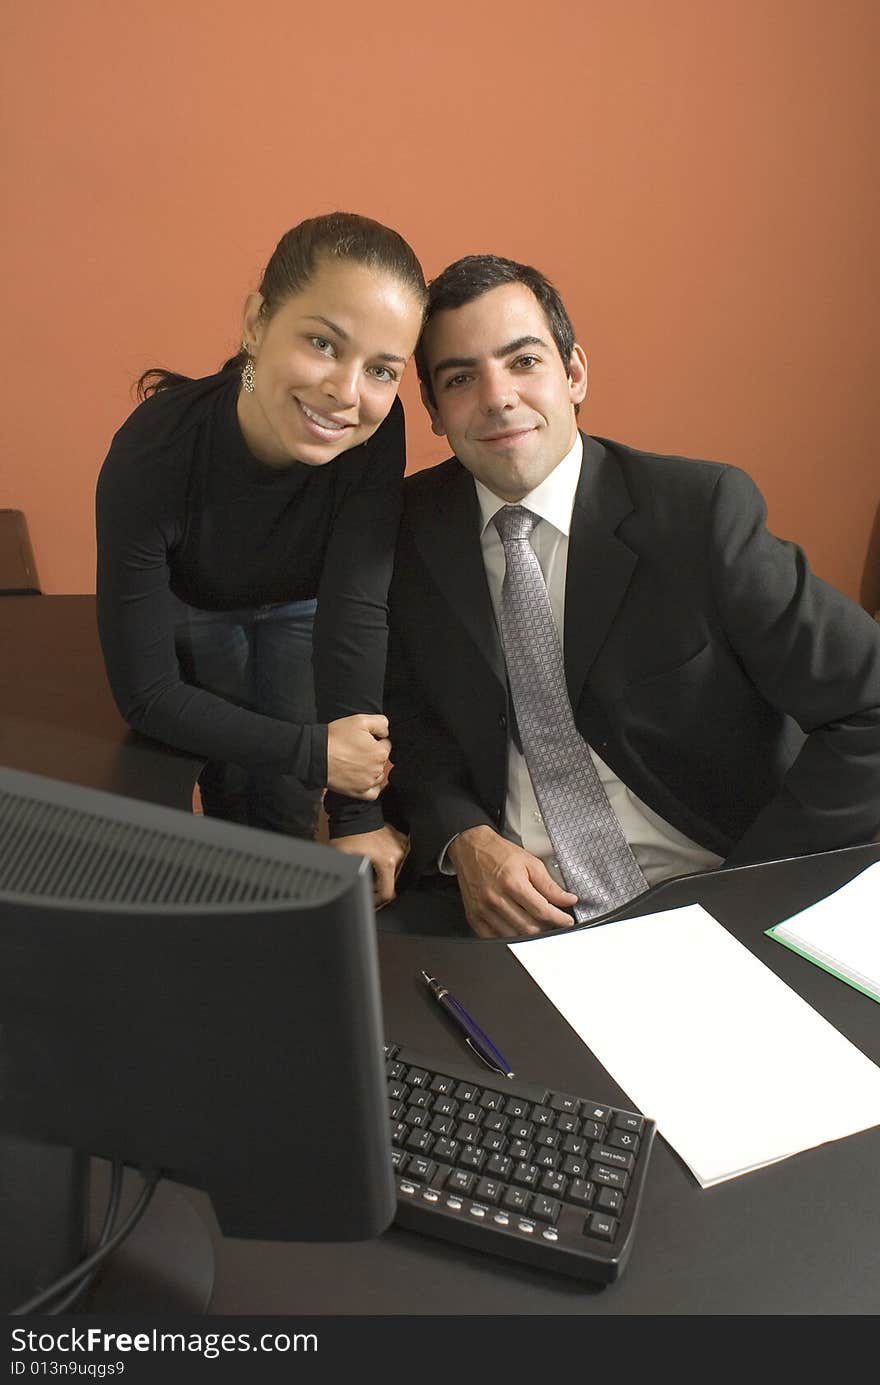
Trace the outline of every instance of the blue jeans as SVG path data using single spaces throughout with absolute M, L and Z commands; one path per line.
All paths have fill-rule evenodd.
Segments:
M 316 722 L 312 658 L 312 631 L 317 603 L 315 599 L 227 611 L 202 611 L 176 599 L 175 644 L 183 679 L 240 706 L 282 720 L 305 724 Z M 253 770 L 228 762 L 209 762 L 198 778 L 204 812 L 211 816 L 309 839 L 316 827 L 321 791 L 306 789 L 295 777 L 266 769 Z

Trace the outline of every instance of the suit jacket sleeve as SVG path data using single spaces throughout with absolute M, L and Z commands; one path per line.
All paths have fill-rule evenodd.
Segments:
M 386 710 L 389 718 L 394 769 L 382 802 L 386 818 L 411 836 L 411 849 L 406 865 L 406 875 L 413 879 L 435 868 L 441 851 L 455 835 L 477 825 L 497 826 L 480 801 L 461 750 L 455 738 L 443 726 L 422 689 L 417 671 L 411 667 L 394 622 L 394 588 L 392 584 L 386 692 Z
M 729 855 L 727 864 L 798 855 L 870 841 L 880 825 L 880 628 L 861 608 L 812 574 L 801 549 L 772 537 L 765 528 L 766 507 L 751 479 L 735 468 L 726 468 L 720 475 L 715 498 L 711 558 L 715 597 L 730 641 L 751 681 L 767 702 L 792 717 L 807 737 L 775 796 L 759 812 Z

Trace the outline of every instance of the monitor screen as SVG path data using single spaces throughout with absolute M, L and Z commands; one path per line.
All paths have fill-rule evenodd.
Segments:
M 385 1093 L 382 1020 L 369 863 L 321 846 L 0 768 L 0 1133 L 47 1142 L 153 1170 L 208 1191 L 221 1229 L 230 1236 L 291 1240 L 353 1240 L 375 1236 L 390 1223 L 395 1209 Z

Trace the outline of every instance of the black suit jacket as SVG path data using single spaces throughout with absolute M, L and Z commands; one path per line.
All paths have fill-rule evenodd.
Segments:
M 869 841 L 880 827 L 880 628 L 862 609 L 810 573 L 802 550 L 767 533 L 764 502 L 751 480 L 735 467 L 643 453 L 604 439 L 584 437 L 584 459 L 572 518 L 566 582 L 564 653 L 568 688 L 578 730 L 627 785 L 661 817 L 732 864 L 808 853 Z M 509 709 L 506 673 L 479 545 L 479 509 L 472 478 L 455 458 L 408 478 L 391 595 L 387 703 L 393 748 L 389 815 L 411 832 L 410 877 L 430 869 L 452 835 L 480 823 L 500 828 L 505 803 Z

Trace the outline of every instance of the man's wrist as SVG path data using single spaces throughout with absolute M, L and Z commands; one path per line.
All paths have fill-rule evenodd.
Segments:
M 481 840 L 487 841 L 498 837 L 496 830 L 487 824 L 479 824 L 461 832 L 448 843 L 443 859 L 447 858 L 456 871 L 458 870 L 458 856 L 462 848 L 478 846 Z

